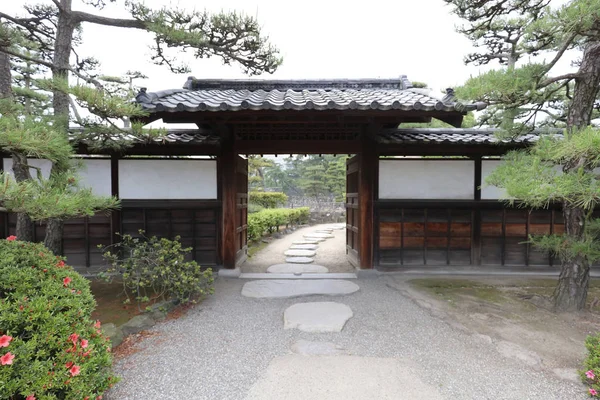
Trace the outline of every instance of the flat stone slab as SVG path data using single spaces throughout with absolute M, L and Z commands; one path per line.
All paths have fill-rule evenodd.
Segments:
M 317 244 L 323 241 L 324 240 L 310 240 L 306 239 L 308 240 L 302 240 L 292 241 L 293 245 L 297 245 L 312 244 Z
M 300 250 L 292 249 L 284 252 L 284 255 L 294 257 L 312 257 L 316 255 L 316 251 L 312 250 Z
M 335 236 L 331 234 L 325 233 L 312 233 L 308 234 L 305 234 L 304 237 L 307 238 L 324 238 L 322 239 L 334 238 Z
M 327 332 L 341 332 L 346 323 L 353 315 L 351 308 L 344 304 L 333 302 L 312 302 L 308 303 L 301 303 L 295 304 L 286 309 L 284 313 L 284 329 L 297 329 L 306 332 L 320 333 Z
M 292 245 L 290 248 L 290 249 L 295 250 L 316 250 L 318 247 L 318 245 L 314 244 L 300 244 L 298 245 Z
M 297 354 L 311 356 L 337 355 L 346 353 L 342 347 L 330 342 L 316 342 L 304 340 L 299 340 L 291 346 L 291 351 Z
M 246 297 L 257 298 L 291 298 L 314 295 L 323 295 L 336 296 L 352 294 L 360 289 L 358 285 L 353 282 L 345 280 L 326 279 L 304 280 L 299 279 L 297 280 L 258 280 L 245 283 L 242 289 L 241 294 Z
M 310 257 L 286 257 L 285 261 L 286 263 L 297 264 L 309 264 L 315 261 L 314 260 L 314 259 Z
M 333 232 L 333 230 L 321 229 L 323 230 L 317 230 L 314 232 L 319 233 L 323 233 L 332 234 Z
M 277 264 L 269 267 L 268 266 L 267 273 L 290 274 L 318 273 L 327 273 L 329 272 L 328 268 L 320 265 L 312 264 Z

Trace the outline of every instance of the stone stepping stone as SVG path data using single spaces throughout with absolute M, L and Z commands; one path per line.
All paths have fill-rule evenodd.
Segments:
M 323 242 L 327 239 L 326 238 L 318 237 L 308 236 L 308 235 L 304 237 L 306 240 L 313 241 L 317 243 Z
M 309 303 L 301 303 L 295 304 L 286 309 L 284 313 L 284 329 L 297 329 L 306 332 L 341 332 L 344 326 L 349 319 L 353 317 L 353 312 L 347 305 L 334 302 L 311 302 Z
M 295 257 L 312 257 L 316 255 L 316 251 L 312 250 L 292 249 L 284 252 L 285 257 L 286 256 Z
M 312 234 L 307 234 L 303 236 L 306 238 L 321 238 L 325 239 L 330 238 L 334 238 L 334 235 L 326 233 L 310 233 Z
M 331 229 L 321 229 L 314 231 L 317 233 L 327 233 L 332 234 L 333 230 Z
M 318 246 L 317 244 L 300 244 L 298 245 L 292 245 L 290 248 L 290 249 L 295 250 L 315 250 L 319 247 Z
M 292 241 L 293 245 L 297 245 L 312 244 L 317 244 L 324 240 L 298 240 L 296 241 Z
M 299 340 L 291 346 L 291 351 L 297 354 L 311 356 L 318 356 L 335 355 L 346 354 L 345 350 L 342 347 L 330 342 L 316 342 L 304 340 Z
M 329 272 L 328 268 L 320 265 L 312 264 L 277 264 L 269 267 L 267 270 L 268 273 L 290 274 L 317 273 L 327 273 Z
M 286 263 L 299 264 L 309 264 L 313 262 L 314 260 L 313 258 L 309 257 L 286 257 L 285 261 Z
M 321 295 L 336 296 L 352 294 L 360 289 L 356 283 L 347 280 L 325 279 L 318 279 L 304 280 L 300 279 L 282 280 L 273 279 L 271 280 L 257 280 L 245 283 L 242 289 L 241 294 L 246 297 L 257 298 L 291 298 L 315 295 Z

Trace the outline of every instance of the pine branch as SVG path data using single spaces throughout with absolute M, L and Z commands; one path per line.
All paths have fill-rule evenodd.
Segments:
M 72 11 L 72 17 L 74 22 L 85 22 L 108 26 L 127 28 L 146 29 L 147 25 L 145 21 L 143 21 L 136 19 L 126 19 L 112 18 L 104 17 L 99 15 L 78 11 Z
M 567 73 L 569 74 L 560 75 L 555 77 L 549 78 L 543 81 L 539 84 L 537 86 L 538 89 L 544 88 L 548 86 L 553 83 L 563 80 L 567 80 L 568 81 L 579 78 L 582 75 L 578 73 Z
M 26 61 L 28 61 L 42 65 L 55 70 L 56 66 L 51 62 L 45 61 L 38 58 L 33 57 L 29 56 L 23 54 L 9 49 L 3 48 L 3 52 Z M 98 88 L 103 88 L 102 83 L 93 78 L 85 75 L 70 67 L 66 68 L 66 69 L 78 77 L 82 79 L 86 82 L 92 84 Z

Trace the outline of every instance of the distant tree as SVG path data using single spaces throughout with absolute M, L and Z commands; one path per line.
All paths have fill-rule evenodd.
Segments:
M 473 61 L 486 62 L 496 59 L 506 66 L 469 79 L 459 93 L 461 97 L 486 101 L 495 105 L 499 118 L 494 120 L 512 135 L 531 130 L 542 119 L 551 124 L 565 124 L 564 137 L 548 136 L 539 141 L 532 149 L 510 153 L 506 158 L 506 162 L 490 176 L 488 183 L 505 188 L 510 196 L 525 206 L 543 207 L 553 203 L 562 203 L 565 228 L 565 235 L 549 235 L 531 238 L 533 243 L 558 255 L 561 261 L 561 273 L 553 297 L 555 309 L 563 311 L 581 310 L 585 304 L 589 283 L 590 262 L 600 259 L 599 222 L 590 217 L 600 198 L 599 176 L 593 170 L 600 166 L 600 130 L 591 123 L 600 109 L 598 98 L 600 86 L 600 0 L 573 0 L 552 9 L 547 1 L 505 0 L 482 1 L 470 0 L 446 0 L 454 6 L 455 12 L 469 23 L 471 28 L 464 30 L 474 40 L 481 40 L 493 50 Z M 566 59 L 572 61 L 576 70 L 566 73 L 557 72 L 557 63 Z M 547 57 L 547 61 L 535 61 L 538 55 Z M 527 63 L 518 63 L 519 58 L 527 57 Z M 558 108 L 554 107 L 557 101 L 562 102 Z M 554 109 L 565 110 L 555 114 Z M 508 20 L 508 28 L 503 27 Z
M 256 155 L 249 155 L 248 158 L 248 181 L 249 189 L 255 191 L 265 191 L 265 169 L 274 165 L 274 163 L 272 160 Z

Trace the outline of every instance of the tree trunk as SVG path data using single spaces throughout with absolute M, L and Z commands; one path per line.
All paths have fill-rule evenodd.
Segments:
M 12 79 L 10 63 L 10 57 L 5 53 L 0 51 L 0 98 L 5 99 L 9 99 L 13 97 L 12 88 Z M 34 226 L 29 216 L 23 213 L 17 213 L 16 235 L 19 240 L 26 241 L 34 241 Z M 13 153 L 12 156 L 14 177 L 18 182 L 31 179 L 26 157 L 21 154 Z
M 53 61 L 54 67 L 52 72 L 54 79 L 59 79 L 68 82 L 68 71 L 72 46 L 72 42 L 75 25 L 71 14 L 72 4 L 72 0 L 61 0 L 61 8 L 58 19 Z M 44 242 L 45 246 L 55 254 L 60 255 L 62 251 L 63 225 L 64 226 L 63 220 L 57 219 L 49 219 L 47 223 L 46 232 Z M 69 119 L 69 107 L 70 105 L 69 94 L 55 90 L 53 93 L 53 107 L 54 115 L 57 119 L 57 123 L 63 126 L 65 135 L 68 135 Z M 63 171 L 64 166 L 54 163 L 51 171 L 51 175 L 59 173 Z
M 575 87 L 567 118 L 567 135 L 576 135 L 578 131 L 590 125 L 594 102 L 598 94 L 600 82 L 600 42 L 592 42 L 586 45 L 580 67 L 578 72 L 579 76 L 575 82 Z M 555 309 L 559 311 L 575 311 L 584 309 L 590 279 L 589 275 L 590 269 L 589 261 L 584 253 L 562 258 L 561 271 L 558 284 L 553 295 Z M 565 227 L 565 235 L 574 240 L 584 240 L 586 218 L 584 210 L 565 201 L 563 205 L 563 211 Z M 568 162 L 564 167 L 565 172 L 577 169 L 586 164 L 584 158 Z
M 34 224 L 27 214 L 23 213 L 18 213 L 17 215 L 16 234 L 17 238 L 22 241 L 34 242 L 36 239 L 34 233 Z M 26 157 L 22 154 L 12 153 L 13 169 L 14 177 L 17 182 L 21 182 L 27 180 L 32 179 Z
M 62 243 L 64 223 L 63 220 L 56 219 L 48 220 L 44 242 L 44 245 L 49 249 L 56 255 L 62 254 Z
M 588 258 L 583 254 L 563 258 L 558 283 L 553 295 L 554 299 L 554 306 L 557 311 L 573 311 L 582 310 L 585 306 L 590 278 L 589 274 L 590 268 Z M 565 229 L 565 235 L 575 238 L 583 238 L 586 218 L 584 210 L 567 204 L 563 204 L 563 210 Z

